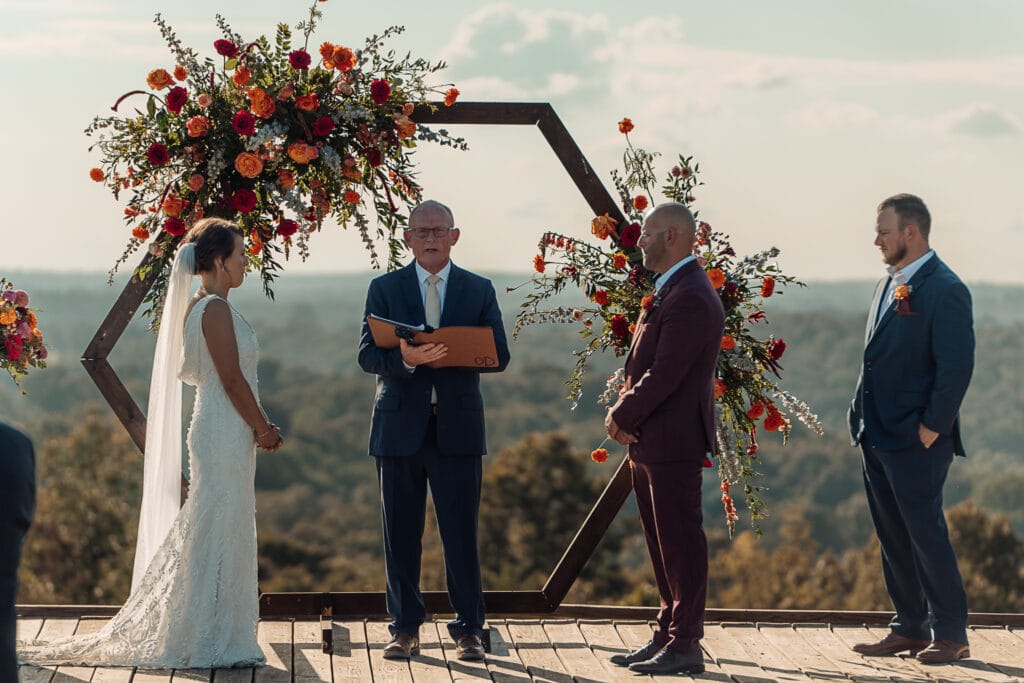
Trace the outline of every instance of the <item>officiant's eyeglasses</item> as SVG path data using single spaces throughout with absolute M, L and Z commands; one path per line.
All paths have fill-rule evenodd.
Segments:
M 441 239 L 447 235 L 450 231 L 456 228 L 450 228 L 436 227 L 434 228 L 406 228 L 404 232 L 410 233 L 418 239 L 423 240 L 432 237 L 436 239 Z

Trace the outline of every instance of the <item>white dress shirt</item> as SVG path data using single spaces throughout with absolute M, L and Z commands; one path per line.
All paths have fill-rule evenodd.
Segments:
M 889 281 L 880 303 L 879 308 L 879 313 L 887 310 L 892 304 L 894 300 L 895 290 L 897 286 L 907 284 L 916 273 L 934 254 L 934 250 L 930 250 L 903 268 L 898 270 L 892 267 L 886 267 L 889 274 Z M 879 314 L 876 319 L 880 320 L 883 315 Z
M 689 262 L 695 260 L 695 256 L 691 254 L 676 263 L 657 278 L 654 285 L 654 290 L 655 294 L 658 294 L 663 286 L 671 277 L 675 273 Z

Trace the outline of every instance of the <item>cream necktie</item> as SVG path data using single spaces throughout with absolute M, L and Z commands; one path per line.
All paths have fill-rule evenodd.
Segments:
M 425 321 L 427 325 L 435 329 L 440 326 L 441 310 L 441 301 L 437 284 L 443 279 L 434 273 L 426 278 L 428 284 L 426 292 L 425 303 Z

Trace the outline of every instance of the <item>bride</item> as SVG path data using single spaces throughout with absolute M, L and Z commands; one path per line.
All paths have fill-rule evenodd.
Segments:
M 268 421 L 257 397 L 258 346 L 253 329 L 227 301 L 228 291 L 242 284 L 246 264 L 239 227 L 218 218 L 197 221 L 174 258 L 156 347 L 149 403 L 141 512 L 131 592 L 124 606 L 100 631 L 47 643 L 19 643 L 18 654 L 22 663 L 161 668 L 212 668 L 262 665 L 265 661 L 256 639 L 258 609 L 254 479 L 256 446 L 272 452 L 283 444 L 279 429 Z M 181 385 L 178 378 L 197 387 L 193 415 L 187 438 L 191 484 L 184 506 L 180 504 L 181 428 Z M 189 297 L 192 275 L 199 274 L 203 282 L 194 297 Z

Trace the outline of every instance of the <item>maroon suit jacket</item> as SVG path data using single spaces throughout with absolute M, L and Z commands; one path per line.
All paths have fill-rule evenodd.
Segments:
M 638 437 L 638 442 L 629 447 L 630 458 L 642 464 L 681 461 L 703 461 L 706 453 L 716 453 L 714 395 L 713 380 L 724 329 L 724 311 L 719 297 L 702 267 L 692 260 L 676 272 L 660 291 L 659 302 L 637 328 L 625 366 L 625 388 L 612 411 L 612 417 L 620 428 Z

